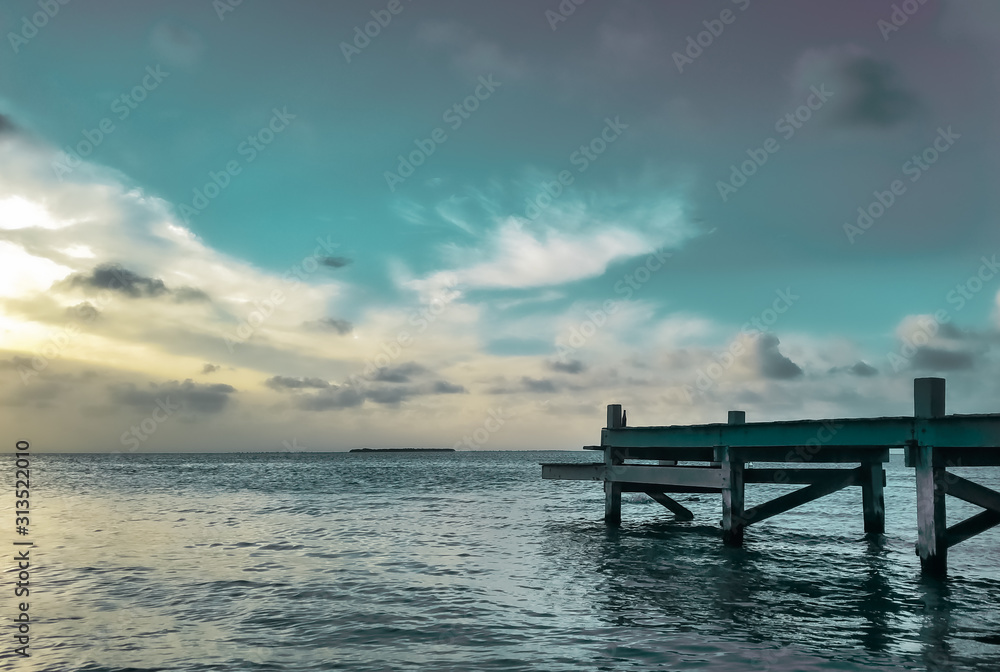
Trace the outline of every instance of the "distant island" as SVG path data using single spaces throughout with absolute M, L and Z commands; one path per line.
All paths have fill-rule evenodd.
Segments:
M 370 448 L 360 448 L 347 451 L 352 453 L 363 452 L 455 452 L 455 449 L 451 448 L 380 448 L 376 449 Z

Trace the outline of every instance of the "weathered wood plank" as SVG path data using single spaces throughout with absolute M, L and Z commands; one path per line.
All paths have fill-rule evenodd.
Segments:
M 721 470 L 708 467 L 703 468 L 662 466 L 654 465 L 626 465 L 615 465 L 613 472 L 606 477 L 618 482 L 646 483 L 669 486 L 674 485 L 719 488 L 724 487 L 725 480 Z
M 1000 524 L 1000 512 L 987 510 L 973 516 L 947 529 L 946 534 L 946 544 L 949 548 L 995 526 Z
M 760 484 L 787 484 L 791 485 L 798 484 L 809 485 L 837 474 L 846 470 L 838 469 L 810 468 L 747 468 L 744 472 L 744 481 L 747 485 L 751 483 Z
M 859 468 L 850 470 L 828 470 L 833 472 L 830 477 L 818 481 L 808 486 L 769 501 L 746 510 L 743 517 L 743 524 L 746 526 L 757 523 L 784 512 L 852 485 L 858 484 L 860 473 Z
M 723 541 L 728 545 L 738 546 L 742 545 L 744 536 L 744 472 L 745 465 L 742 457 L 737 450 L 728 446 L 722 446 L 716 449 L 716 456 L 721 465 L 719 471 L 723 477 L 722 492 L 722 513 Z
M 885 469 L 880 463 L 870 462 L 865 462 L 858 469 L 858 483 L 861 487 L 861 507 L 865 523 L 865 532 L 869 534 L 885 534 Z
M 963 467 L 1000 466 L 1000 448 L 992 447 L 955 447 L 935 445 L 935 466 L 950 467 Z
M 715 424 L 684 426 L 638 427 L 602 430 L 602 445 L 612 445 L 618 447 L 654 447 L 703 448 L 724 445 L 747 447 L 784 447 L 829 445 L 846 446 L 873 446 L 892 447 L 901 446 L 914 439 L 914 419 L 909 417 L 892 418 L 808 420 L 737 424 Z
M 605 465 L 602 463 L 584 464 L 566 463 L 547 463 L 542 465 L 542 479 L 565 480 L 577 480 L 604 481 Z
M 602 445 L 620 447 L 704 448 L 721 445 L 756 447 L 834 446 L 839 447 L 904 447 L 915 441 L 930 445 L 954 447 L 1000 447 L 1000 414 L 956 415 L 926 419 L 902 417 L 783 421 L 737 425 L 715 424 L 685 426 L 635 427 L 602 430 Z
M 914 380 L 914 417 L 919 426 L 915 434 L 916 446 L 909 451 L 915 469 L 918 533 L 916 552 L 920 558 L 922 571 L 931 574 L 944 574 L 947 564 L 947 548 L 946 499 L 944 478 L 947 474 L 944 468 L 936 466 L 934 443 L 928 443 L 928 432 L 932 423 L 940 421 L 945 415 L 945 380 L 938 378 L 919 378 Z
M 657 492 L 676 493 L 699 494 L 716 494 L 721 492 L 721 488 L 717 487 L 705 487 L 655 484 L 643 483 L 622 483 L 622 492 L 640 492 L 647 493 L 653 491 Z
M 681 520 L 692 520 L 694 517 L 693 513 L 688 509 L 662 492 L 656 491 L 647 491 L 646 494 L 675 514 L 676 517 Z
M 610 479 L 611 474 L 620 466 L 623 460 L 620 451 L 610 447 L 605 449 L 605 478 L 604 482 L 605 496 L 605 524 L 616 527 L 621 521 L 621 484 Z M 612 407 L 608 406 L 609 424 L 611 419 Z
M 946 493 L 965 501 L 995 512 L 1000 513 L 1000 493 L 951 473 L 947 473 L 942 476 L 943 489 Z
M 546 479 L 559 480 L 569 480 L 610 481 L 620 483 L 640 483 L 658 486 L 687 486 L 718 490 L 722 487 L 724 478 L 720 469 L 685 466 L 673 467 L 653 465 L 603 464 L 571 464 L 549 463 L 542 465 L 542 477 Z
M 862 499 L 864 527 L 866 533 L 881 534 L 885 533 L 885 509 L 884 500 L 885 470 L 881 463 L 863 463 L 859 469 L 859 483 L 862 489 Z

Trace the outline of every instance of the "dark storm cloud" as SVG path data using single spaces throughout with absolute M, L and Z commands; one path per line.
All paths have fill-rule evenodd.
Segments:
M 352 260 L 346 257 L 334 256 L 327 256 L 323 257 L 319 257 L 318 260 L 321 265 L 332 268 L 341 268 L 350 264 Z
M 779 339 L 772 334 L 763 334 L 757 345 L 758 361 L 761 373 L 765 378 L 780 380 L 796 378 L 803 374 L 802 369 L 788 358 L 781 354 L 778 348 Z
M 172 381 L 161 384 L 150 384 L 147 389 L 141 389 L 133 384 L 114 385 L 109 388 L 111 399 L 113 403 L 132 407 L 144 411 L 157 407 L 160 402 L 167 404 L 179 404 L 186 410 L 203 413 L 217 413 L 223 411 L 236 389 L 228 384 L 195 384 L 190 378 L 182 382 Z
M 969 352 L 930 347 L 920 347 L 914 355 L 911 361 L 912 368 L 933 371 L 946 371 L 967 369 L 972 368 L 974 361 L 974 355 Z
M 109 290 L 133 298 L 154 298 L 171 294 L 177 302 L 209 301 L 209 296 L 200 289 L 189 287 L 182 287 L 176 290 L 169 290 L 161 279 L 141 275 L 115 263 L 105 263 L 97 266 L 89 273 L 74 274 L 61 283 L 73 287 L 82 287 L 86 289 Z
M 851 125 L 870 125 L 884 127 L 892 126 L 913 116 L 920 107 L 917 97 L 902 87 L 898 82 L 894 69 L 888 64 L 866 55 L 850 55 L 841 64 L 841 73 L 844 78 L 848 97 L 839 111 L 841 122 Z
M 8 133 L 12 133 L 16 131 L 16 127 L 10 120 L 7 116 L 0 114 L 0 135 Z
M 570 360 L 565 362 L 559 361 L 550 361 L 545 363 L 547 367 L 554 371 L 571 374 L 578 374 L 583 372 L 586 370 L 586 366 L 581 360 Z
M 414 363 L 405 363 L 395 367 L 388 367 L 379 369 L 372 380 L 383 382 L 400 383 L 410 382 L 411 376 L 426 372 L 426 369 L 418 364 Z
M 352 332 L 354 327 L 350 321 L 333 318 L 324 318 L 319 320 L 305 322 L 303 326 L 309 329 L 327 331 L 334 331 L 341 335 L 345 335 Z
M 202 369 L 201 374 L 210 374 L 215 372 L 221 369 L 221 366 L 209 363 L 205 363 Z
M 265 380 L 265 385 L 270 388 L 275 390 L 298 389 L 323 389 L 331 387 L 330 383 L 324 380 L 317 378 L 300 378 L 281 376 L 275 376 Z

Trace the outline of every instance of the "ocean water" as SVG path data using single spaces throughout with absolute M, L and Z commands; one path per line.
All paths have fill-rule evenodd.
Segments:
M 1000 527 L 953 548 L 947 581 L 922 580 L 913 547 L 916 532 L 913 475 L 894 454 L 886 489 L 887 535 L 871 540 L 862 533 L 860 491 L 855 487 L 750 528 L 743 550 L 721 545 L 719 496 L 678 496 L 696 515 L 695 521 L 681 522 L 643 495 L 626 495 L 621 529 L 604 526 L 601 484 L 541 480 L 539 462 L 595 460 L 593 453 L 539 452 L 518 453 L 380 454 L 37 455 L 33 458 L 32 497 L 31 659 L 12 658 L 10 630 L 5 629 L 0 669 L 69 672 L 177 670 L 548 670 L 1000 670 Z M 973 479 L 1000 489 L 1000 469 L 968 469 Z M 785 490 L 776 486 L 748 486 L 748 504 Z M 977 511 L 949 497 L 950 514 L 957 517 Z M 6 588 L 3 603 L 12 617 L 15 600 Z M 10 559 L 4 562 L 5 586 L 12 579 Z

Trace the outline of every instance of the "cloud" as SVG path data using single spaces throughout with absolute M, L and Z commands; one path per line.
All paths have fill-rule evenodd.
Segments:
M 157 55 L 172 65 L 187 67 L 193 66 L 199 62 L 205 50 L 204 41 L 200 35 L 192 29 L 176 21 L 170 20 L 165 20 L 158 23 L 153 29 L 150 35 L 149 42 L 151 48 Z
M 573 359 L 565 362 L 559 361 L 549 361 L 545 363 L 547 367 L 554 371 L 571 374 L 579 374 L 585 371 L 587 367 L 582 361 Z
M 355 407 L 360 406 L 364 401 L 364 397 L 357 389 L 345 386 L 341 387 L 332 386 L 322 392 L 314 394 L 301 395 L 295 398 L 294 405 L 301 410 L 317 412 Z
M 852 374 L 863 377 L 870 377 L 878 374 L 878 370 L 863 361 L 859 361 L 847 370 Z
M 888 64 L 869 57 L 859 57 L 845 63 L 843 67 L 846 80 L 853 90 L 853 99 L 841 109 L 841 118 L 848 124 L 865 124 L 879 126 L 892 126 L 913 116 L 919 107 L 917 97 L 896 84 L 894 71 Z
M 169 292 L 162 280 L 154 278 L 142 276 L 114 263 L 105 263 L 97 266 L 88 274 L 74 274 L 65 281 L 72 287 L 82 286 L 87 288 L 112 290 L 132 298 L 149 297 L 157 297 Z
M 216 414 L 224 410 L 236 389 L 228 384 L 196 384 L 189 378 L 182 382 L 172 381 L 160 384 L 150 384 L 147 389 L 141 389 L 130 383 L 111 385 L 109 389 L 112 403 L 128 406 L 147 412 L 157 407 L 160 402 L 167 404 L 179 402 L 184 409 L 199 413 Z
M 602 275 L 610 263 L 620 259 L 653 253 L 668 234 L 647 234 L 622 225 L 610 223 L 587 231 L 562 231 L 554 227 L 532 230 L 518 217 L 510 217 L 495 231 L 490 233 L 485 244 L 474 248 L 450 247 L 449 252 L 457 259 L 481 259 L 471 265 L 451 271 L 440 271 L 425 279 L 410 281 L 409 286 L 427 295 L 439 293 L 442 288 L 458 284 L 468 288 L 496 289 L 509 288 L 520 289 L 556 285 Z
M 331 387 L 330 383 L 324 380 L 317 378 L 298 378 L 282 376 L 273 376 L 265 381 L 265 385 L 270 388 L 276 390 L 303 389 L 323 389 Z
M 415 393 L 412 389 L 401 387 L 383 387 L 381 388 L 366 390 L 363 396 L 367 399 L 383 405 L 397 405 Z
M 935 371 L 947 371 L 967 369 L 972 368 L 974 361 L 974 355 L 970 352 L 925 346 L 917 349 L 911 361 L 911 366 L 916 369 Z
M 10 118 L 0 113 L 0 135 L 8 133 L 13 133 L 17 130 L 16 127 L 10 119 Z
M 334 331 L 341 335 L 345 335 L 351 333 L 355 327 L 350 321 L 334 318 L 324 318 L 319 320 L 305 322 L 303 324 L 306 328 L 321 331 Z
M 524 58 L 512 56 L 504 52 L 499 44 L 479 37 L 474 30 L 455 21 L 432 21 L 421 22 L 416 31 L 417 41 L 429 47 L 450 53 L 452 67 L 460 73 L 472 78 L 491 73 L 502 83 L 506 80 L 516 80 L 531 72 Z
M 210 374 L 218 371 L 222 368 L 220 365 L 216 365 L 211 363 L 204 363 L 201 373 L 204 374 Z
M 174 297 L 177 302 L 207 302 L 211 300 L 208 294 L 200 289 L 189 287 L 181 287 L 174 291 Z
M 532 392 L 551 393 L 555 393 L 558 391 L 555 383 L 549 379 L 534 379 L 526 376 L 521 378 L 521 382 L 526 390 Z
M 86 322 L 90 322 L 100 316 L 100 311 L 93 305 L 89 302 L 83 302 L 67 308 L 66 313 L 68 317 Z
M 33 365 L 31 358 L 18 356 L 15 356 L 8 360 L 0 360 L 0 369 L 18 369 L 24 367 L 31 369 Z
M 71 275 L 60 284 L 65 287 L 82 287 L 86 289 L 109 290 L 131 298 L 154 298 L 170 294 L 179 303 L 211 301 L 209 295 L 200 289 L 186 286 L 173 290 L 169 289 L 161 279 L 141 275 L 116 263 L 103 263 L 96 266 L 88 273 L 79 273 Z
M 465 386 L 450 383 L 446 381 L 436 381 L 433 385 L 432 389 L 435 394 L 456 394 L 467 393 Z
M 409 382 L 411 376 L 427 371 L 425 368 L 415 363 L 405 363 L 395 367 L 387 367 L 379 369 L 372 380 L 383 382 L 400 383 Z
M 352 260 L 346 257 L 334 256 L 325 256 L 317 258 L 320 265 L 332 268 L 341 268 L 350 264 Z
M 761 335 L 757 344 L 757 359 L 760 373 L 766 378 L 778 380 L 785 380 L 798 377 L 803 374 L 803 370 L 788 358 L 781 354 L 778 348 L 779 340 L 774 334 L 766 333 Z
M 919 98 L 900 83 L 896 71 L 890 63 L 876 58 L 859 47 L 850 45 L 824 51 L 811 49 L 799 59 L 796 70 L 799 87 L 804 91 L 811 86 L 826 85 L 833 93 L 834 118 L 843 125 L 852 126 L 890 127 L 914 117 L 921 107 Z

